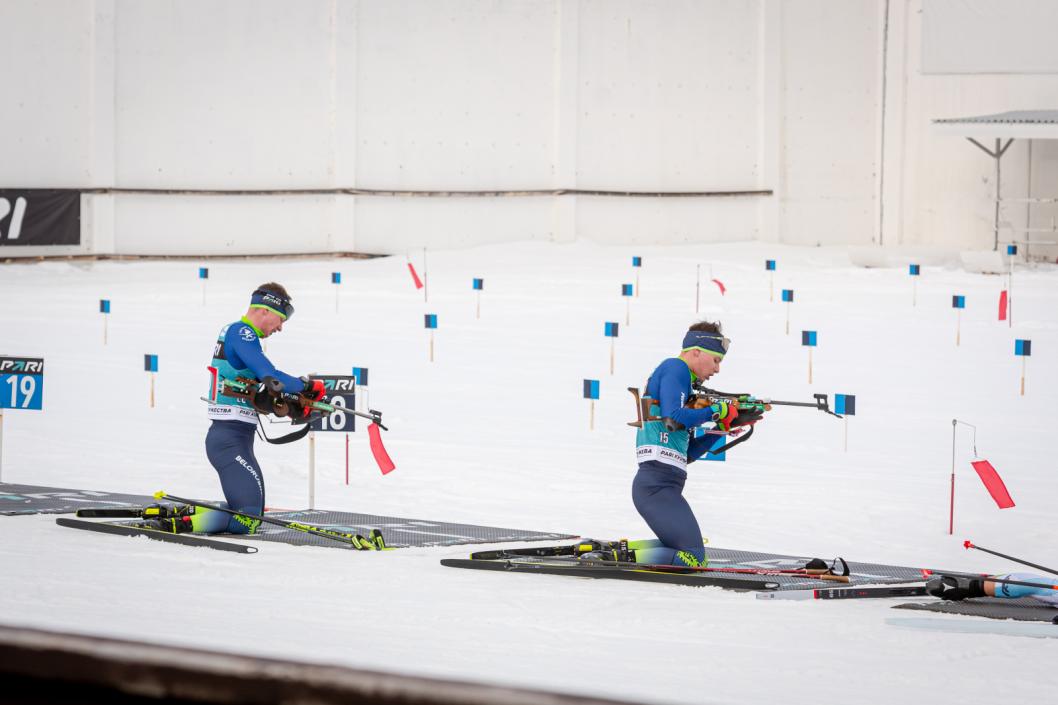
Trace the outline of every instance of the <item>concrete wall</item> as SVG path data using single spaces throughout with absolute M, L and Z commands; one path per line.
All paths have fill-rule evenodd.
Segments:
M 82 245 L 75 248 L 0 247 L 4 256 L 72 253 L 171 254 L 278 253 L 343 251 L 386 252 L 530 239 L 569 241 L 580 237 L 615 243 L 768 240 L 794 244 L 990 245 L 994 163 L 964 140 L 933 134 L 929 119 L 1032 107 L 1058 107 L 1058 76 L 1037 61 L 1031 73 L 923 73 L 923 55 L 933 67 L 959 66 L 951 33 L 980 31 L 964 22 L 966 2 L 944 0 L 925 8 L 922 0 L 445 0 L 254 0 L 155 2 L 128 0 L 10 0 L 0 6 L 0 65 L 20 67 L 7 77 L 7 103 L 0 115 L 0 186 L 151 190 L 317 190 L 325 193 L 271 195 L 124 193 L 84 196 Z M 1048 141 L 1016 143 L 1004 160 L 1004 195 L 1039 195 L 1058 195 L 1058 151 Z M 566 189 L 651 192 L 773 190 L 775 195 L 714 198 L 658 198 L 526 195 L 459 198 L 339 194 L 336 189 L 497 192 Z M 1049 222 L 1046 207 L 1008 209 L 1011 222 Z M 1027 19 L 1051 12 L 1045 2 L 1012 3 Z M 1019 38 L 999 32 L 995 41 L 1013 43 Z

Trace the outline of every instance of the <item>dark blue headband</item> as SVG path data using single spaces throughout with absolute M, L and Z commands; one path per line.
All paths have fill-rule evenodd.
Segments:
M 289 319 L 294 313 L 294 308 L 289 299 L 275 292 L 266 290 L 258 289 L 253 292 L 250 305 L 251 308 L 262 308 L 271 311 L 285 320 Z
M 682 350 L 695 349 L 699 349 L 709 353 L 714 356 L 719 358 L 723 358 L 729 348 L 730 340 L 721 334 L 693 330 L 687 332 L 683 340 Z

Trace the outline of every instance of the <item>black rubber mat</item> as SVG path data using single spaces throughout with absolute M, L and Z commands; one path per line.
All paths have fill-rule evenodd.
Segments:
M 1006 599 L 985 597 L 958 601 L 945 601 L 941 600 L 894 605 L 894 608 L 983 617 L 994 619 L 1009 619 L 1024 621 L 1052 622 L 1058 615 L 1058 608 L 1048 606 L 1040 601 L 1030 598 Z

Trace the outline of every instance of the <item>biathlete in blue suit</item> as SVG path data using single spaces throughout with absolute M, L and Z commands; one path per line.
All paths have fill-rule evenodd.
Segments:
M 664 360 L 650 376 L 646 385 L 644 407 L 649 403 L 649 413 L 636 437 L 638 468 L 632 487 L 632 496 L 635 507 L 658 538 L 656 545 L 636 548 L 635 558 L 638 563 L 669 564 L 697 567 L 707 564 L 701 530 L 694 514 L 682 493 L 687 477 L 687 465 L 722 443 L 722 434 L 706 434 L 693 439 L 691 429 L 708 424 L 725 433 L 733 428 L 758 421 L 764 412 L 757 410 L 739 411 L 737 402 L 719 402 L 700 409 L 688 408 L 694 381 L 710 379 L 718 370 L 731 342 L 722 334 L 720 324 L 703 321 L 690 327 L 684 338 L 680 356 Z
M 989 577 L 949 576 L 935 576 L 927 582 L 926 589 L 929 594 L 947 600 L 959 600 L 978 597 L 990 597 L 1016 599 L 1023 597 L 1030 597 L 1045 604 L 1058 607 L 1058 591 L 1045 587 L 1056 582 L 1054 576 L 1046 577 L 1030 573 L 1011 573 L 995 576 L 997 580 L 1011 580 L 1020 582 L 1037 583 L 1038 587 L 1010 584 L 996 581 Z
M 265 488 L 263 474 L 254 453 L 254 440 L 259 413 L 247 399 L 224 394 L 223 382 L 244 378 L 261 381 L 270 376 L 283 383 L 283 392 L 303 393 L 318 401 L 325 395 L 323 381 L 294 377 L 277 369 L 263 353 L 260 341 L 282 330 L 294 311 L 289 294 L 281 284 L 270 282 L 260 286 L 253 292 L 248 310 L 241 319 L 222 327 L 215 345 L 210 370 L 212 374 L 208 415 L 212 421 L 205 440 L 206 454 L 218 475 L 228 508 L 261 516 L 265 505 Z M 229 532 L 238 534 L 255 533 L 260 521 L 198 507 L 185 509 L 173 518 L 155 520 L 159 528 L 178 533 L 188 531 L 207 533 Z

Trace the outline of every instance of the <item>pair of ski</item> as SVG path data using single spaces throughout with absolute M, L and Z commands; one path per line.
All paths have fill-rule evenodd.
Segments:
M 83 521 L 82 518 L 144 518 L 146 508 L 102 508 L 77 510 L 78 519 L 62 518 L 55 519 L 57 524 L 65 527 L 126 536 L 144 536 L 150 539 L 179 544 L 205 547 L 217 550 L 248 554 L 255 553 L 259 550 L 254 546 L 201 537 L 193 534 L 173 533 L 153 528 L 131 524 Z M 179 497 L 161 491 L 154 494 L 156 499 L 218 511 L 234 516 L 239 516 L 324 538 L 345 544 L 355 550 L 389 550 L 380 530 L 374 529 L 367 536 L 341 532 L 305 523 L 276 519 L 271 517 L 233 510 L 215 504 Z
M 621 542 L 601 542 L 588 540 L 578 544 L 483 551 L 472 553 L 470 559 L 445 559 L 441 561 L 443 566 L 472 569 L 601 578 L 611 578 L 699 586 L 718 586 L 726 589 L 772 591 L 778 590 L 780 583 L 768 577 L 799 578 L 810 580 L 829 580 L 848 583 L 848 564 L 841 557 L 828 564 L 817 559 L 809 562 L 805 567 L 788 569 L 721 567 L 689 567 L 659 564 L 642 564 L 629 561 L 603 560 L 577 561 L 577 557 L 587 553 L 612 551 Z

